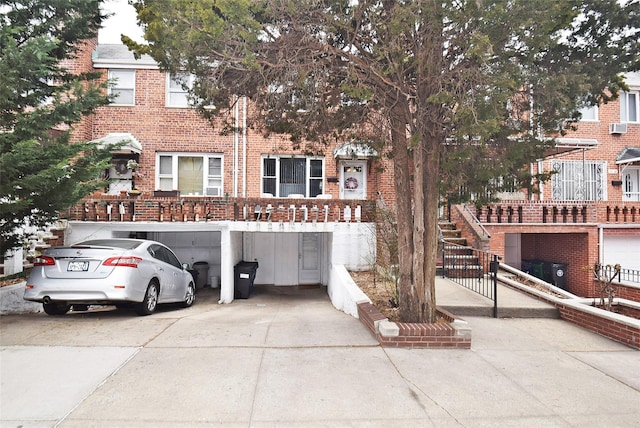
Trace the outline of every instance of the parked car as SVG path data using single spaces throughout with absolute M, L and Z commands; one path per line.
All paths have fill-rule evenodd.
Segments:
M 41 302 L 46 313 L 50 315 L 65 315 L 73 306 L 73 310 L 85 310 L 90 305 L 115 305 L 119 308 L 133 306 L 139 315 L 148 315 L 154 312 L 158 304 L 180 302 L 184 308 L 191 306 L 195 300 L 195 288 L 193 276 L 187 270 L 187 265 L 182 265 L 172 250 L 159 242 L 137 239 L 120 239 L 114 238 L 83 241 L 68 247 L 54 247 L 46 250 L 35 260 L 33 269 L 27 281 L 24 299 L 30 301 Z

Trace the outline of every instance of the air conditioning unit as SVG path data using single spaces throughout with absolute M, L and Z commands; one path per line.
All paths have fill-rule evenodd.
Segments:
M 127 167 L 128 159 L 114 159 L 111 166 L 109 170 L 109 177 L 113 179 L 132 179 L 132 170 Z
M 207 187 L 206 190 L 206 195 L 209 196 L 220 196 L 221 194 L 221 188 L 217 187 Z
M 625 134 L 627 131 L 627 124 L 625 123 L 611 123 L 610 126 L 609 130 L 610 134 Z

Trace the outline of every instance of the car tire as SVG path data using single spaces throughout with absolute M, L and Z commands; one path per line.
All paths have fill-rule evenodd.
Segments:
M 185 299 L 182 305 L 185 309 L 193 305 L 196 299 L 196 293 L 194 284 L 191 281 L 187 287 L 186 292 Z
M 46 314 L 55 316 L 64 315 L 71 309 L 71 306 L 63 302 L 54 302 L 52 303 L 43 303 L 43 309 Z
M 152 314 L 155 310 L 157 306 L 158 300 L 159 290 L 158 283 L 153 279 L 149 284 L 146 291 L 145 296 L 142 302 L 138 303 L 135 308 L 137 314 L 143 316 Z

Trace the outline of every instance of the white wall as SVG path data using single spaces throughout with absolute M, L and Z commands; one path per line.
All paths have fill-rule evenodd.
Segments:
M 331 260 L 331 264 L 336 265 L 344 265 L 347 270 L 354 271 L 359 271 L 370 270 L 375 263 L 376 251 L 376 235 L 374 223 L 337 223 L 334 230 Z
M 338 309 L 356 318 L 360 318 L 357 311 L 357 304 L 365 302 L 372 302 L 366 295 L 356 284 L 351 277 L 344 265 L 334 265 L 331 270 L 328 288 L 328 294 L 333 305 Z

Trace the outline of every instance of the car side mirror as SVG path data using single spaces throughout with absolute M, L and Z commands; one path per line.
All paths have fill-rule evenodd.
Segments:
M 189 264 L 187 263 L 183 263 L 182 266 L 183 270 L 188 270 L 189 268 Z

